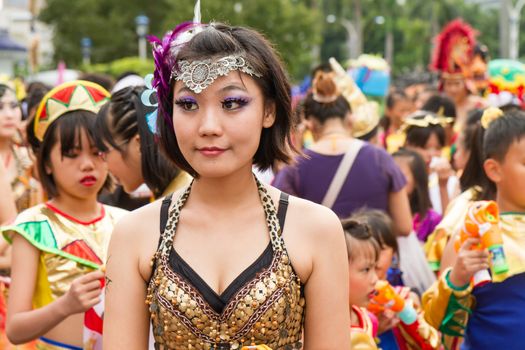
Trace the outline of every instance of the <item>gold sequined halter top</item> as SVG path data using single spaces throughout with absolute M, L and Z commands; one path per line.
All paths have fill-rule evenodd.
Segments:
M 161 234 L 158 249 L 153 259 L 153 272 L 148 288 L 146 302 L 149 306 L 156 350 L 175 349 L 210 349 L 219 350 L 240 349 L 244 346 L 257 345 L 266 345 L 273 350 L 282 349 L 289 350 L 300 349 L 304 318 L 304 310 L 305 302 L 302 285 L 292 266 L 281 234 L 288 203 L 288 196 L 282 192 L 279 204 L 279 212 L 276 211 L 273 201 L 262 184 L 257 180 L 258 191 L 263 206 L 270 235 L 270 243 L 260 257 L 234 280 L 220 296 L 175 252 L 173 242 L 181 210 L 189 195 L 191 185 L 169 211 L 170 197 L 164 200 L 161 211 Z

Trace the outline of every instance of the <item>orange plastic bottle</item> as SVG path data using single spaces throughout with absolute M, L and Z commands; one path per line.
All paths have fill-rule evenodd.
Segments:
M 394 289 L 389 283 L 388 281 L 380 280 L 376 283 L 374 295 L 371 300 L 369 309 L 389 309 L 397 313 L 401 321 L 406 324 L 409 325 L 413 323 L 417 320 L 417 313 L 411 304 L 406 302 Z
M 456 243 L 455 247 L 457 251 L 463 242 L 470 237 L 478 237 L 482 243 L 474 249 L 488 249 L 490 256 L 490 261 L 491 269 L 493 274 L 501 274 L 507 272 L 509 269 L 503 247 L 503 240 L 499 224 L 499 212 L 497 204 L 493 201 L 478 201 L 473 203 L 469 209 L 460 233 L 459 239 Z M 492 280 L 487 272 L 480 271 L 474 276 L 474 280 L 475 285 Z

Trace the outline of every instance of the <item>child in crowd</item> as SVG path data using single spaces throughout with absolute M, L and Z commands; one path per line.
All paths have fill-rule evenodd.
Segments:
M 454 150 L 451 147 L 455 141 L 457 134 L 454 132 L 453 127 L 456 116 L 456 109 L 453 101 L 448 97 L 442 94 L 435 94 L 430 97 L 421 108 L 421 110 L 432 112 L 434 113 L 444 121 L 443 125 L 445 132 L 445 146 L 442 152 L 442 156 L 450 160 Z
M 443 254 L 449 256 L 448 263 L 443 259 L 441 268 L 446 268 L 441 274 L 439 281 L 422 297 L 427 321 L 446 335 L 464 336 L 461 350 L 502 348 L 508 350 L 523 349 L 522 335 L 517 330 L 521 329 L 525 320 L 523 290 L 525 286 L 525 259 L 522 252 L 525 247 L 525 166 L 525 115 L 520 112 L 510 112 L 492 121 L 498 114 L 492 114 L 491 118 L 482 118 L 482 126 L 486 128 L 483 146 L 484 161 L 483 167 L 486 174 L 496 188 L 496 202 L 499 207 L 499 225 L 503 238 L 503 247 L 509 267 L 508 273 L 492 275 L 492 283 L 474 287 L 470 281 L 477 271 L 489 269 L 489 255 L 486 250 L 472 250 L 471 248 L 480 242 L 477 238 L 469 238 L 462 244 L 457 253 L 454 248 L 455 240 L 451 238 Z
M 445 131 L 443 126 L 448 122 L 447 118 L 440 117 L 433 113 L 424 111 L 418 111 L 408 117 L 405 121 L 406 138 L 404 147 L 417 152 L 421 155 L 426 165 L 429 176 L 429 193 L 433 208 L 437 212 L 441 214 L 447 206 L 449 202 L 459 191 L 457 178 L 454 174 L 450 164 L 448 160 L 442 157 L 442 151 L 446 141 Z
M 379 142 L 389 153 L 393 153 L 403 146 L 405 138 L 402 128 L 405 119 L 413 110 L 413 101 L 401 90 L 393 90 L 387 95 L 385 114 L 381 122 L 381 126 L 383 131 L 379 136 Z
M 394 160 L 400 168 L 407 180 L 407 192 L 409 196 L 410 203 L 413 220 L 413 228 L 418 238 L 421 242 L 425 242 L 428 236 L 433 232 L 435 227 L 441 220 L 441 215 L 433 209 L 429 194 L 429 185 L 428 176 L 424 162 L 422 158 L 417 152 L 406 149 L 401 149 L 393 154 Z
M 454 151 L 452 155 L 453 168 L 458 172 L 458 176 L 461 177 L 463 172 L 466 167 L 472 152 L 474 136 L 475 136 L 482 116 L 485 111 L 481 109 L 477 109 L 470 112 L 465 125 L 461 132 L 457 137 L 453 146 Z M 478 170 L 482 169 L 482 159 L 479 159 Z M 482 151 L 479 148 L 477 152 Z M 463 191 L 463 185 L 461 185 L 462 189 Z M 462 182 L 460 178 L 460 184 Z
M 419 299 L 408 287 L 404 287 L 399 268 L 398 247 L 396 239 L 392 231 L 392 222 L 386 214 L 378 210 L 371 210 L 363 209 L 352 216 L 348 222 L 355 222 L 369 228 L 374 240 L 379 243 L 379 255 L 375 269 L 377 276 L 380 280 L 386 280 L 395 287 L 395 291 L 409 303 L 413 303 L 419 309 Z M 391 310 L 387 309 L 377 315 L 379 319 L 378 325 L 379 345 L 382 350 L 396 349 L 438 349 L 440 344 L 438 332 L 425 322 L 420 312 L 417 320 L 411 325 L 402 324 Z M 352 283 L 354 278 L 352 264 L 350 262 L 350 294 L 354 293 L 357 289 L 365 291 L 364 286 L 354 287 Z M 366 259 L 362 259 L 361 264 L 365 264 Z M 344 232 L 353 232 L 347 230 Z
M 397 239 L 392 229 L 392 221 L 386 213 L 380 210 L 364 208 L 353 213 L 350 219 L 355 221 L 361 224 L 368 225 L 374 238 L 379 244 L 380 251 L 376 268 L 376 272 L 380 279 L 386 279 L 393 285 L 404 285 L 401 272 L 399 266 L 399 251 Z
M 97 84 L 81 81 L 63 84 L 50 91 L 43 99 L 32 122 L 32 136 L 40 142 L 37 157 L 37 166 L 42 184 L 51 200 L 47 202 L 28 209 L 18 215 L 13 226 L 1 228 L 5 238 L 13 244 L 11 283 L 8 302 L 7 335 L 12 343 L 17 344 L 37 339 L 37 349 L 85 349 L 100 348 L 102 325 L 99 306 L 104 275 L 101 268 L 104 263 L 110 236 L 115 222 L 126 212 L 120 209 L 103 205 L 97 202 L 97 195 L 102 188 L 110 185 L 107 175 L 107 167 L 94 143 L 96 113 L 102 104 L 107 102 L 109 93 Z
M 375 289 L 375 285 L 378 279 L 375 268 L 379 259 L 380 248 L 378 243 L 373 236 L 368 225 L 359 223 L 354 220 L 344 220 L 342 223 L 346 241 L 349 259 L 349 272 L 350 294 L 349 298 L 351 319 L 351 349 L 378 349 L 374 339 L 377 332 L 377 318 L 366 310 L 370 299 L 373 295 Z
M 418 313 L 418 319 L 411 325 L 403 324 L 391 310 L 387 309 L 378 314 L 378 337 L 380 341 L 379 345 L 382 350 L 413 349 L 438 349 L 440 344 L 438 332 L 426 323 L 420 310 L 419 298 L 409 287 L 404 287 L 403 276 L 399 267 L 399 247 L 395 236 L 392 231 L 392 221 L 384 212 L 377 210 L 362 209 L 353 215 L 349 219 L 368 226 L 374 238 L 379 244 L 380 251 L 376 267 L 377 277 L 381 280 L 387 280 L 394 288 L 396 292 L 408 302 L 414 304 Z M 406 271 L 409 279 L 414 277 L 411 271 Z M 413 273 L 419 276 L 421 273 Z M 407 238 L 401 236 L 402 240 Z
M 192 177 L 174 165 L 162 154 L 155 140 L 154 134 L 156 131 L 153 126 L 148 125 L 147 115 L 152 112 L 152 108 L 144 106 L 141 102 L 141 95 L 146 91 L 146 87 L 125 87 L 112 95 L 110 101 L 99 111 L 96 123 L 96 128 L 99 132 L 96 136 L 96 143 L 107 163 L 109 171 L 119 182 L 127 193 L 131 193 L 144 183 L 147 185 L 155 199 L 165 196 L 188 185 L 191 181 Z
M 466 125 L 462 131 L 457 141 L 457 150 L 454 155 L 454 161 L 457 167 L 461 169 L 460 184 L 461 194 L 451 201 L 440 223 L 436 226 L 434 231 L 428 238 L 425 244 L 425 253 L 430 266 L 433 271 L 439 272 L 444 249 L 449 240 L 462 224 L 467 210 L 472 202 L 478 200 L 493 200 L 495 197 L 495 188 L 482 170 L 484 158 L 483 153 L 483 142 L 485 131 L 480 121 L 483 114 L 487 118 L 492 113 L 502 113 L 497 109 L 491 108 L 486 110 L 477 110 L 469 115 Z

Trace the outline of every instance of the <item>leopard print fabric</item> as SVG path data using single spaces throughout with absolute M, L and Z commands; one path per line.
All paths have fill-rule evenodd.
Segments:
M 300 349 L 304 318 L 305 301 L 301 291 L 301 281 L 293 269 L 287 252 L 285 248 L 274 203 L 262 184 L 257 179 L 257 186 L 267 221 L 273 252 L 273 258 L 270 266 L 257 274 L 256 278 L 242 287 L 227 304 L 220 315 L 209 305 L 195 288 L 170 268 L 169 260 L 180 212 L 190 193 L 191 185 L 184 193 L 170 211 L 169 218 L 165 229 L 161 236 L 161 243 L 153 261 L 155 269 L 149 285 L 146 302 L 149 306 L 156 349 L 162 350 L 167 349 L 240 349 L 244 346 L 265 344 L 274 350 L 281 349 L 289 350 Z

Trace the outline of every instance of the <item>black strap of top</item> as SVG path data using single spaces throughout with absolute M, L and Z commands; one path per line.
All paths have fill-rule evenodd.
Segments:
M 158 251 L 162 242 L 163 238 L 164 231 L 166 227 L 168 219 L 169 212 L 169 208 L 172 200 L 173 193 L 171 193 L 163 199 L 161 206 L 160 215 L 160 233 L 157 247 L 157 251 Z M 157 261 L 153 260 L 152 271 L 154 271 L 155 271 L 156 267 L 156 262 Z M 147 284 L 148 286 L 154 274 L 153 272 L 152 273 Z
M 169 212 L 169 208 L 171 204 L 173 193 L 172 193 L 167 196 L 166 196 L 162 202 L 160 214 L 160 232 L 161 236 L 162 236 L 166 227 L 168 219 Z M 162 240 L 160 236 L 158 247 L 160 247 L 161 240 Z
M 281 232 L 283 232 L 284 228 L 284 224 L 285 222 L 287 209 L 289 202 L 289 195 L 283 192 L 281 192 L 278 209 L 277 215 L 280 227 L 281 228 Z

